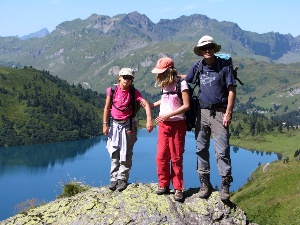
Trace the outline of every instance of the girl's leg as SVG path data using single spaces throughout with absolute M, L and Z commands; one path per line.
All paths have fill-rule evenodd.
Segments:
M 157 148 L 156 161 L 157 165 L 158 183 L 160 187 L 169 187 L 170 185 L 170 158 L 171 158 L 169 149 L 168 136 L 169 131 L 170 127 L 165 123 L 167 122 L 160 122 L 158 125 L 158 137 Z
M 169 138 L 168 141 L 170 149 L 171 155 L 171 160 L 172 164 L 171 171 L 171 177 L 174 189 L 178 190 L 182 190 L 184 188 L 183 173 L 183 156 L 185 143 L 186 129 L 186 122 L 183 120 L 180 121 L 168 122 L 170 124 L 171 130 L 169 134 Z
M 132 164 L 133 148 L 132 146 L 130 149 L 127 149 L 126 157 L 126 161 L 121 161 L 120 164 L 117 178 L 118 180 L 122 180 L 127 182 L 129 178 L 130 168 L 131 170 Z
M 130 172 L 132 165 L 133 149 L 134 145 L 137 140 L 137 126 L 136 122 L 133 121 L 132 124 L 131 131 L 130 133 L 126 133 L 126 144 L 127 142 L 126 151 L 126 161 L 120 161 L 120 164 L 118 176 L 118 180 L 128 181 Z M 126 125 L 125 129 L 130 127 L 130 124 L 129 124 L 127 125 Z
M 118 173 L 120 165 L 120 161 L 119 163 L 120 157 L 120 150 L 116 150 L 116 151 L 112 153 L 111 160 L 110 178 L 110 181 L 117 181 L 118 177 Z

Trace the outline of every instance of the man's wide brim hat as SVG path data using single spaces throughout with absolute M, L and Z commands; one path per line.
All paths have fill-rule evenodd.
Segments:
M 213 44 L 215 47 L 215 52 L 219 52 L 221 48 L 221 45 L 216 44 L 216 43 L 213 38 L 207 35 L 204 36 L 199 40 L 197 45 L 194 48 L 194 53 L 199 56 L 203 56 L 202 52 L 201 52 L 200 48 L 204 46 Z

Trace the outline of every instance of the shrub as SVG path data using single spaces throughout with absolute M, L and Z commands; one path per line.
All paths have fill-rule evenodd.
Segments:
M 89 187 L 91 186 L 84 185 L 83 183 L 79 182 L 72 182 L 65 184 L 63 188 L 63 193 L 58 196 L 57 198 L 69 197 L 74 196 L 79 193 L 83 192 L 91 188 Z

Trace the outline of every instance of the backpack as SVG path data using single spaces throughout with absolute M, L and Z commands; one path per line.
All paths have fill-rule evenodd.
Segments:
M 190 106 L 189 110 L 185 111 L 185 119 L 187 126 L 187 131 L 191 131 L 193 127 L 194 129 L 195 127 L 196 119 L 196 115 L 197 109 L 199 106 L 199 100 L 197 96 L 195 95 L 194 94 L 194 89 L 196 86 L 196 84 L 194 88 L 192 88 L 190 84 L 187 83 L 189 91 L 189 96 Z M 161 95 L 164 94 L 177 94 L 181 101 L 182 101 L 181 83 L 183 80 L 184 79 L 179 79 L 176 84 L 176 90 L 172 92 L 163 92 L 163 90 L 161 90 Z
M 221 69 L 222 68 L 227 65 L 229 65 L 233 70 L 234 78 L 242 85 L 244 85 L 242 81 L 238 78 L 237 73 L 238 67 L 233 67 L 232 58 L 230 54 L 216 54 L 214 55 L 218 57 L 216 58 L 222 59 L 218 61 L 221 62 L 222 65 Z
M 224 74 L 223 69 L 225 66 L 229 66 L 231 67 L 233 71 L 234 77 L 241 85 L 244 85 L 242 81 L 238 78 L 237 73 L 238 67 L 235 67 L 233 68 L 232 58 L 230 54 L 227 54 L 223 53 L 225 54 L 215 54 L 216 58 L 217 56 L 218 63 L 218 67 L 221 74 L 222 75 Z M 200 85 L 199 77 L 197 76 L 194 77 L 193 83 Z M 201 59 L 198 63 L 198 70 L 201 74 L 202 68 L 202 61 Z
M 237 73 L 238 67 L 233 68 L 233 66 L 232 59 L 230 54 L 215 54 L 216 58 L 217 56 L 218 69 L 219 73 L 223 79 L 221 80 L 220 87 L 224 87 L 223 86 L 225 83 L 225 79 L 224 75 L 225 73 L 223 70 L 225 66 L 227 66 L 231 67 L 233 71 L 234 77 L 241 85 L 244 85 L 237 76 Z M 198 63 L 197 68 L 198 68 L 196 76 L 194 76 L 192 83 L 196 85 L 194 86 L 199 86 L 199 92 L 201 91 L 200 88 L 200 83 L 199 76 L 203 71 L 203 66 L 202 61 L 201 59 Z M 213 104 L 200 101 L 201 105 L 205 105 L 206 106 L 214 112 L 217 107 L 223 107 L 224 103 L 217 103 Z
M 122 110 L 115 106 L 113 102 L 113 97 L 115 93 L 116 87 L 115 85 L 111 87 L 111 106 L 113 105 L 116 109 L 120 111 L 124 111 L 128 109 L 130 107 L 132 107 L 132 115 L 130 117 L 130 127 L 132 127 L 132 120 L 137 114 L 140 109 L 140 104 L 135 99 L 135 88 L 133 84 L 131 84 L 130 87 L 130 101 L 126 108 Z

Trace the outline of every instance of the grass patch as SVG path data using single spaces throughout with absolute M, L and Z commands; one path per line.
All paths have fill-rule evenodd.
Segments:
M 240 147 L 244 149 L 278 153 L 282 155 L 283 160 L 276 161 L 267 165 L 262 165 L 254 171 L 246 184 L 236 192 L 232 193 L 231 199 L 236 205 L 247 213 L 247 219 L 260 225 L 296 225 L 300 224 L 300 178 L 300 165 L 299 156 L 294 158 L 295 152 L 299 149 L 300 129 L 283 129 L 281 133 L 276 130 L 266 133 L 262 133 L 252 136 L 249 131 L 247 124 L 243 123 L 243 131 L 238 138 L 231 135 L 230 145 Z M 242 123 L 240 118 L 238 122 Z
M 74 182 L 67 183 L 64 185 L 62 194 L 61 194 L 56 198 L 71 197 L 77 195 L 77 194 L 85 191 L 91 188 L 91 187 L 86 185 L 81 182 L 72 181 Z
M 251 176 L 247 184 L 232 195 L 231 200 L 247 213 L 247 218 L 251 221 L 263 225 L 283 224 L 296 225 L 300 224 L 300 203 L 299 205 L 300 197 L 300 162 L 296 160 L 293 160 L 288 163 L 283 163 L 283 161 L 277 161 L 270 164 L 264 171 L 262 166 L 258 167 L 256 171 Z
M 255 150 L 267 152 L 273 152 L 282 154 L 285 157 L 293 158 L 295 151 L 300 148 L 299 144 L 300 136 L 300 130 L 290 130 L 288 131 L 286 130 L 282 133 L 274 132 L 262 134 L 255 136 L 244 136 L 240 138 L 231 137 L 230 141 L 230 145 L 241 147 L 245 149 L 251 150 Z

